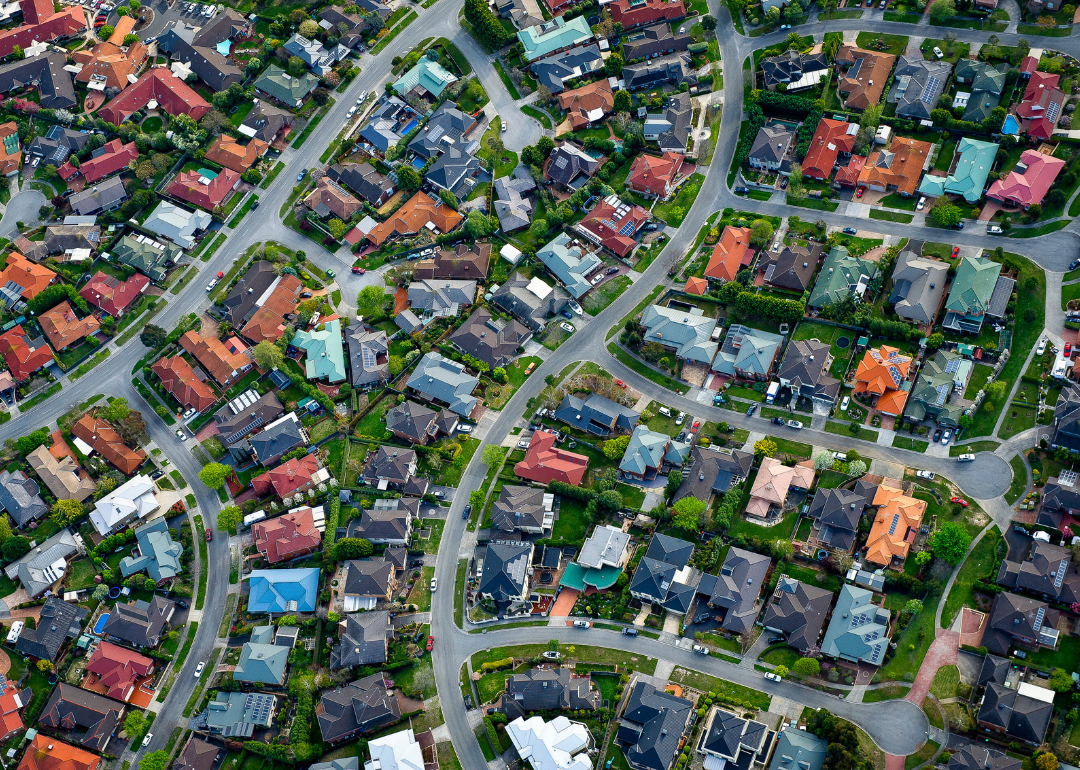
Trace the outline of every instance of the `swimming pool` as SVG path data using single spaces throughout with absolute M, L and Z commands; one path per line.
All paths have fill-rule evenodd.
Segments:
M 109 612 L 101 615 L 95 625 L 93 633 L 96 634 L 101 634 L 104 627 L 109 617 Z
M 414 119 L 401 131 L 401 135 L 404 136 L 411 132 L 418 124 L 418 119 Z
M 1012 114 L 1008 114 L 1004 122 L 1002 129 L 1002 134 L 1015 135 L 1019 133 L 1019 125 L 1014 115 Z
M 418 156 L 413 159 L 411 164 L 414 168 L 418 170 L 422 170 L 426 164 L 426 160 L 419 156 Z

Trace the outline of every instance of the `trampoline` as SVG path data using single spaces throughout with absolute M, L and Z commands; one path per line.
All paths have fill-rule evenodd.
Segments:
M 94 634 L 101 634 L 106 623 L 110 615 L 109 612 L 101 615 L 95 625 L 94 630 Z
M 850 339 L 846 336 L 839 336 L 835 341 L 836 346 L 841 349 L 847 349 L 851 343 Z

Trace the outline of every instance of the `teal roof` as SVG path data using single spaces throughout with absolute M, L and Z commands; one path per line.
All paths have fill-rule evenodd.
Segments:
M 183 551 L 183 546 L 171 538 L 164 518 L 159 518 L 151 522 L 143 525 L 134 530 L 139 549 L 139 557 L 127 556 L 120 561 L 121 573 L 126 577 L 145 570 L 152 579 L 159 581 L 175 577 L 182 571 L 180 557 Z
M 559 50 L 593 38 L 593 34 L 584 16 L 580 16 L 567 21 L 561 16 L 542 25 L 534 26 L 518 31 L 518 37 L 523 46 L 526 60 L 531 61 Z
M 438 98 L 446 87 L 459 79 L 435 61 L 422 57 L 418 63 L 393 84 L 393 88 L 399 95 L 404 96 L 415 87 L 419 86 L 434 96 Z
M 874 604 L 874 592 L 845 583 L 840 590 L 821 648 L 822 654 L 854 662 L 863 661 L 878 666 L 882 664 L 889 641 L 888 628 L 890 611 Z
M 956 150 L 958 156 L 954 170 L 946 177 L 925 175 L 918 189 L 921 194 L 937 197 L 944 193 L 963 196 L 968 203 L 977 203 L 981 198 L 998 149 L 996 144 L 963 137 Z
M 296 569 L 253 570 L 248 577 L 250 592 L 248 604 L 248 612 L 253 614 L 278 613 L 314 612 L 316 607 L 320 572 L 319 568 L 294 568 Z
M 235 681 L 280 685 L 284 684 L 286 668 L 291 647 L 260 642 L 248 642 L 243 645 L 238 663 L 235 668 L 233 677 Z M 258 638 L 264 638 L 266 634 L 260 634 Z M 251 638 L 257 638 L 254 631 Z M 267 629 L 273 627 L 266 626 L 260 628 Z
M 810 733 L 796 728 L 792 725 L 780 732 L 769 770 L 822 770 L 827 750 L 827 742 Z
M 305 363 L 307 379 L 315 379 L 326 378 L 328 384 L 345 380 L 346 374 L 340 320 L 334 319 L 311 330 L 297 332 L 292 341 L 292 345 L 305 351 L 306 355 Z
M 946 310 L 968 316 L 982 316 L 988 308 L 1001 270 L 1001 264 L 984 258 L 965 256 L 958 265 L 945 306 Z
M 826 258 L 820 271 L 811 296 L 807 304 L 818 308 L 843 300 L 855 291 L 862 281 L 864 291 L 870 279 L 876 275 L 877 269 L 875 263 L 865 259 L 850 256 L 846 248 L 838 246 L 832 249 Z

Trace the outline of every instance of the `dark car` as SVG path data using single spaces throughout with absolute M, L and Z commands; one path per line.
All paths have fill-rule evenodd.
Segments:
M 780 635 L 776 635 L 768 638 L 768 644 L 774 644 L 786 641 L 785 640 L 784 636 Z
M 787 177 L 781 177 L 780 184 L 781 189 L 787 189 L 789 181 Z
M 849 227 L 845 227 L 842 231 L 843 233 L 853 235 L 857 234 L 857 229 L 855 228 Z
M 564 308 L 561 312 L 562 316 L 569 320 L 572 320 L 573 316 L 569 309 Z
M 255 199 L 252 206 L 252 210 L 258 209 L 259 205 L 259 201 Z
M 1075 259 L 1070 263 L 1069 268 L 1070 271 L 1075 269 L 1080 268 L 1080 259 Z
M 175 604 L 179 607 L 186 610 L 189 606 L 188 602 L 182 599 L 176 599 Z
M 155 470 L 151 475 L 151 479 L 155 480 L 161 477 L 164 473 L 164 472 L 160 470 Z
M 781 425 L 785 425 L 785 420 L 781 417 L 774 417 L 770 419 L 773 424 Z
M 938 428 L 933 435 L 933 442 L 936 444 L 940 440 L 942 433 L 942 429 Z
M 708 621 L 711 616 L 710 612 L 706 612 L 700 613 L 694 618 L 694 624 L 700 624 Z
M 959 222 L 952 226 L 953 229 L 959 230 L 963 230 L 964 228 L 964 224 L 963 222 Z
M 746 411 L 746 416 L 752 416 L 756 410 L 757 406 L 756 404 L 750 404 Z
M 614 274 L 618 272 L 619 268 L 614 266 L 609 268 L 604 272 L 608 275 Z
M 471 695 L 465 695 L 464 699 L 465 705 L 467 710 L 472 710 L 474 707 L 472 701 Z
M 735 194 L 743 195 L 747 195 L 750 191 L 748 187 L 742 186 L 736 186 L 734 189 Z

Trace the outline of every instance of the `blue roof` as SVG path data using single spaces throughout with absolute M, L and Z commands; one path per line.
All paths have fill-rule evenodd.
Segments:
M 249 577 L 250 596 L 248 603 L 248 613 L 314 612 L 316 607 L 320 572 L 318 568 L 304 568 L 302 569 L 268 570 L 254 570 Z

